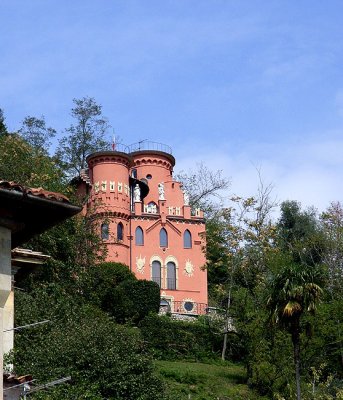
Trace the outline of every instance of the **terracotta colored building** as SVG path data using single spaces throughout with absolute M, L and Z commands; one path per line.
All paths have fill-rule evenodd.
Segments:
M 188 194 L 183 191 L 180 183 L 173 179 L 172 174 L 175 161 L 168 146 L 150 142 L 142 142 L 136 145 L 116 147 L 114 151 L 103 151 L 90 154 L 87 159 L 89 169 L 82 174 L 79 189 L 88 193 L 88 198 L 84 212 L 94 220 L 99 227 L 99 233 L 106 244 L 108 251 L 107 260 L 127 264 L 138 279 L 152 280 L 158 283 L 161 289 L 161 305 L 172 312 L 199 314 L 205 313 L 207 305 L 207 273 L 202 268 L 205 263 L 204 251 L 205 229 L 203 214 L 199 209 L 191 211 Z

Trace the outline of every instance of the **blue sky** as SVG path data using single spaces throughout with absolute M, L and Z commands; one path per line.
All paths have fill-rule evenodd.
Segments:
M 0 6 L 0 107 L 4 109 L 7 126 L 16 131 L 25 116 L 45 116 L 47 123 L 61 132 L 71 124 L 72 99 L 90 96 L 103 106 L 103 112 L 119 136 L 128 144 L 146 139 L 167 143 L 172 146 L 177 162 L 176 170 L 188 169 L 202 161 L 211 169 L 220 169 L 232 180 L 231 193 L 249 195 L 255 192 L 258 180 L 256 168 L 260 168 L 264 181 L 275 185 L 274 194 L 279 200 L 296 199 L 307 205 L 314 205 L 322 211 L 332 200 L 342 200 L 343 148 L 343 1 L 287 0 L 282 1 L 236 0 L 72 0 L 2 0 Z

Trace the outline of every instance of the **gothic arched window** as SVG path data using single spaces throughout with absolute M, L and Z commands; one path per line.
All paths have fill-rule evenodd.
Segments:
M 167 265 L 167 289 L 174 290 L 176 290 L 176 266 L 174 262 L 168 262 Z
M 101 239 L 106 240 L 110 239 L 109 238 L 109 224 L 107 223 L 103 223 L 101 226 Z
M 161 264 L 160 262 L 155 260 L 155 261 L 152 262 L 152 273 L 151 280 L 155 282 L 161 287 Z
M 117 226 L 117 240 L 122 241 L 124 236 L 124 232 L 123 234 L 124 229 L 123 225 L 120 221 Z
M 160 231 L 160 236 L 159 234 L 160 240 L 160 247 L 168 247 L 168 236 L 167 232 L 165 228 L 162 228 Z
M 190 232 L 187 228 L 187 231 L 186 229 L 183 236 L 184 248 L 192 248 L 192 237 Z
M 138 226 L 135 231 L 135 244 L 138 245 L 144 245 L 144 235 L 143 230 L 142 228 Z

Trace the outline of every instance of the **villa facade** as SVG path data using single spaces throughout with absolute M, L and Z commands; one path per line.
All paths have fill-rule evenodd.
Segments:
M 187 193 L 182 190 L 182 185 L 173 179 L 172 173 L 175 161 L 168 146 L 148 142 L 144 147 L 140 144 L 113 150 L 93 153 L 87 157 L 88 169 L 81 174 L 79 190 L 88 194 L 84 212 L 88 216 L 98 225 L 99 233 L 107 248 L 107 261 L 120 262 L 127 265 L 137 278 L 155 281 L 161 288 L 161 306 L 170 312 L 194 314 L 203 314 L 207 306 L 207 273 L 203 268 L 206 262 L 204 253 L 205 239 L 205 225 L 202 211 L 198 209 L 192 211 Z

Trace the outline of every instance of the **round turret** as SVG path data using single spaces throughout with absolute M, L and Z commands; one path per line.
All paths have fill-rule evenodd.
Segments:
M 129 170 L 133 163 L 132 158 L 126 153 L 114 151 L 103 151 L 90 154 L 87 158 L 90 180 L 92 188 L 90 199 L 90 205 L 88 213 L 96 222 L 101 233 L 101 237 L 106 242 L 108 251 L 108 259 L 114 260 L 117 258 L 122 262 L 129 264 L 129 250 L 130 228 L 129 224 L 131 205 L 129 174 Z
M 143 150 L 129 153 L 133 160 L 133 165 L 131 169 L 131 174 L 136 174 L 137 178 L 146 182 L 149 187 L 149 193 L 145 199 L 146 204 L 159 198 L 159 194 L 158 190 L 159 184 L 170 181 L 172 177 L 173 168 L 175 164 L 175 160 L 172 155 L 162 151 L 152 150 Z

